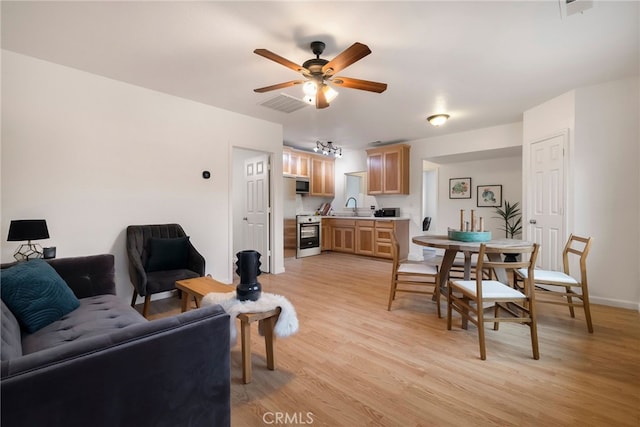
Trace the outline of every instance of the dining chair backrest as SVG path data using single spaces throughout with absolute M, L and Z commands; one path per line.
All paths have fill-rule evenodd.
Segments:
M 481 271 L 485 269 L 512 271 L 522 268 L 526 269 L 530 278 L 534 278 L 534 270 L 540 246 L 536 243 L 530 245 L 514 247 L 492 247 L 482 243 L 478 252 L 477 270 Z M 525 295 L 530 297 L 533 292 L 533 282 L 525 281 Z M 483 278 L 481 274 L 477 274 L 476 280 L 478 291 L 478 295 L 482 296 L 482 282 Z M 515 261 L 505 261 L 502 256 L 509 254 L 520 255 Z M 505 277 L 511 277 L 508 273 Z
M 582 237 L 571 234 L 567 242 L 563 251 L 563 265 L 564 273 L 571 276 L 570 269 L 570 255 L 572 254 L 579 257 L 579 264 L 581 281 L 586 283 L 586 277 L 587 273 L 586 266 L 586 260 L 591 247 L 592 239 L 591 237 Z

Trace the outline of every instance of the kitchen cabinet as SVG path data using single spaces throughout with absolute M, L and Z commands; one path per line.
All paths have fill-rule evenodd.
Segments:
M 284 219 L 284 249 L 290 249 L 295 250 L 297 247 L 297 226 L 296 219 Z
M 375 220 L 356 220 L 356 254 L 363 255 L 374 256 L 375 252 Z
M 329 218 L 322 218 L 322 250 L 330 250 L 388 259 L 392 259 L 391 244 L 391 231 L 395 232 L 399 243 L 401 259 L 407 259 L 409 246 L 409 219 L 395 219 L 391 220 L 379 219 L 361 219 L 351 218 L 347 219 Z
M 332 250 L 340 252 L 355 253 L 355 220 L 342 220 L 334 219 L 331 223 L 332 246 Z
M 332 224 L 330 219 L 323 219 L 321 225 L 321 250 L 324 251 L 332 250 Z
M 310 196 L 333 197 L 335 196 L 334 183 L 335 179 L 334 174 L 334 159 L 328 157 L 311 155 L 310 157 L 311 161 Z
M 287 148 L 283 148 L 283 174 L 298 177 L 303 177 L 310 178 L 310 154 L 305 153 Z
M 290 160 L 291 154 L 291 150 L 284 148 L 283 151 L 283 175 L 291 175 L 291 165 L 290 167 L 291 162 Z
M 410 150 L 410 146 L 405 144 L 397 144 L 387 146 L 379 147 L 367 150 L 367 172 L 368 182 L 367 191 L 369 195 L 400 194 L 409 194 Z
M 409 235 L 409 220 L 380 220 L 375 222 L 375 246 L 374 255 L 375 257 L 392 259 L 391 240 L 391 232 L 395 232 L 399 245 L 399 259 L 406 259 L 408 255 Z

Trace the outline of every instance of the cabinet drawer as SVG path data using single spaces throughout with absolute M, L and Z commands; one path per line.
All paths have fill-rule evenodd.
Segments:
M 377 241 L 375 247 L 375 255 L 376 257 L 392 259 L 391 247 L 391 243 L 388 243 Z
M 331 222 L 331 226 L 336 227 L 355 227 L 356 223 L 356 221 L 351 219 L 332 219 Z
M 394 228 L 394 221 L 386 220 L 377 220 L 376 223 L 376 227 L 379 228 L 386 228 L 390 229 Z
M 385 229 L 387 228 L 382 228 L 376 227 L 375 232 L 375 238 L 376 242 L 384 242 L 389 243 L 391 240 L 391 233 L 393 229 L 391 228 Z
M 358 227 L 368 227 L 373 228 L 375 225 L 375 221 L 373 220 L 357 220 L 357 223 Z

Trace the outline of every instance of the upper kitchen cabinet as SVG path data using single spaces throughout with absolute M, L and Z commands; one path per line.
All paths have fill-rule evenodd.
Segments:
M 335 193 L 334 184 L 335 180 L 334 171 L 334 158 L 328 157 L 311 155 L 310 158 L 311 166 L 310 189 L 309 196 L 334 197 Z
M 367 194 L 372 195 L 397 194 L 409 194 L 410 158 L 410 146 L 405 144 L 388 145 L 367 150 L 368 184 L 368 189 Z
M 285 147 L 283 150 L 283 174 L 293 176 L 310 178 L 310 155 L 308 154 L 293 150 Z

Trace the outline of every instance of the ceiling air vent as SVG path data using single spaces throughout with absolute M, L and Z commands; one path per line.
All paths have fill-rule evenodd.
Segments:
M 279 96 L 271 98 L 266 101 L 259 104 L 265 107 L 273 109 L 281 112 L 288 113 L 298 110 L 305 107 L 308 107 L 310 104 L 292 96 L 284 94 L 277 95 Z
M 559 0 L 561 16 L 562 20 L 563 19 L 574 14 L 581 13 L 589 9 L 593 8 L 594 4 L 594 0 Z

